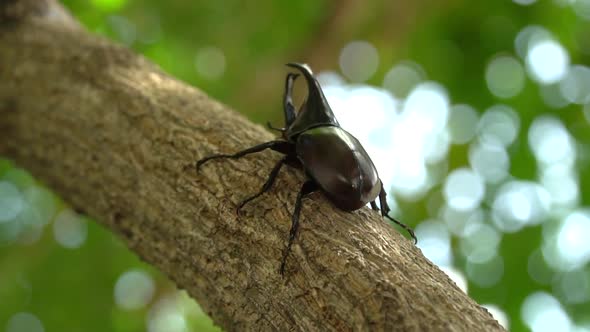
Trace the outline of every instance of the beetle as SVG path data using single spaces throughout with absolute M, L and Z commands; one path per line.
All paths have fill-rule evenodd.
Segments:
M 287 245 L 283 252 L 279 273 L 284 276 L 286 261 L 298 231 L 302 199 L 313 192 L 320 191 L 338 208 L 345 211 L 354 211 L 370 203 L 373 210 L 380 210 L 382 216 L 387 218 L 405 229 L 417 244 L 416 236 L 411 228 L 390 216 L 384 186 L 371 159 L 358 140 L 340 126 L 324 95 L 319 83 L 307 64 L 288 63 L 287 66 L 297 69 L 305 78 L 308 89 L 307 97 L 296 113 L 292 98 L 293 85 L 299 74 L 289 72 L 286 77 L 283 100 L 283 105 L 285 124 L 284 128 L 276 128 L 267 122 L 268 127 L 281 133 L 283 139 L 266 142 L 232 154 L 213 154 L 196 162 L 197 172 L 203 164 L 211 160 L 228 158 L 237 159 L 247 155 L 269 149 L 284 154 L 283 158 L 278 161 L 271 171 L 267 180 L 258 192 L 242 201 L 236 209 L 237 214 L 249 202 L 270 190 L 280 170 L 285 164 L 305 171 L 307 178 L 299 190 L 291 219 L 291 226 Z M 378 197 L 380 208 L 375 204 Z

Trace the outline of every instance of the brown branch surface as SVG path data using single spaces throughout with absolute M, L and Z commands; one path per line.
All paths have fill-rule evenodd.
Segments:
M 197 175 L 193 167 L 195 160 L 213 152 L 237 150 L 272 138 L 270 134 L 199 91 L 168 76 L 148 61 L 125 48 L 87 33 L 57 4 L 50 0 L 0 1 L 0 153 L 14 159 L 51 187 L 75 207 L 95 218 L 122 237 L 133 251 L 167 275 L 201 304 L 218 324 L 228 330 L 375 331 L 503 331 L 491 315 L 462 292 L 415 247 L 369 208 L 348 214 L 334 209 L 321 194 L 315 194 L 304 203 L 300 233 L 287 264 L 287 278 L 280 278 L 278 267 L 290 225 L 290 212 L 303 176 L 299 171 L 283 170 L 274 189 L 245 208 L 243 217 L 238 218 L 234 211 L 237 203 L 260 187 L 278 156 L 272 152 L 265 152 L 239 161 L 211 162 Z

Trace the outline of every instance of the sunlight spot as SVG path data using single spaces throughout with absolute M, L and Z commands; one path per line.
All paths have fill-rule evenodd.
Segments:
M 485 187 L 482 178 L 477 174 L 471 170 L 466 168 L 461 168 L 452 171 L 447 178 L 444 187 L 444 195 L 449 205 L 458 210 L 470 210 L 476 208 L 480 203 L 485 192 Z
M 378 68 L 379 60 L 378 50 L 370 43 L 366 41 L 354 41 L 347 44 L 341 51 L 339 62 L 342 73 L 352 82 L 363 82 L 371 78 Z
M 493 143 L 491 144 L 501 143 L 505 146 L 512 144 L 518 135 L 520 124 L 520 120 L 518 114 L 511 107 L 504 105 L 494 105 L 485 111 L 480 120 L 477 127 L 480 138 L 485 142 L 487 141 Z
M 563 46 L 554 40 L 550 39 L 535 42 L 531 45 L 526 58 L 526 62 L 527 68 L 532 79 L 542 84 L 551 84 L 559 81 L 568 73 L 569 61 L 569 55 Z
M 6 332 L 44 332 L 45 330 L 43 325 L 39 318 L 32 314 L 27 312 L 20 312 L 13 315 L 9 320 L 6 326 Z
M 22 195 L 16 186 L 9 182 L 5 181 L 0 181 L 0 224 L 4 222 L 10 221 L 16 217 L 23 209 L 25 205 Z
M 479 116 L 475 109 L 469 105 L 463 104 L 459 104 L 457 105 L 453 105 L 450 110 L 450 116 L 448 122 L 448 126 L 450 134 L 450 139 L 453 144 L 465 144 L 472 140 L 475 135 Z
M 123 309 L 128 310 L 140 309 L 147 305 L 151 300 L 155 291 L 155 285 L 153 279 L 148 273 L 138 270 L 129 270 L 120 276 L 115 284 L 114 295 L 116 304 Z
M 544 332 L 569 331 L 571 324 L 571 320 L 559 302 L 551 295 L 545 292 L 537 292 L 528 296 L 525 300 L 521 308 L 521 318 L 530 329 L 535 332 Z
M 195 59 L 195 66 L 198 73 L 203 77 L 207 79 L 213 80 L 218 79 L 224 74 L 226 65 L 226 61 L 225 56 L 222 50 L 216 47 L 211 46 L 207 47 L 204 47 L 198 50 Z
M 406 61 L 393 66 L 386 74 L 383 83 L 383 87 L 391 92 L 396 98 L 405 98 L 412 90 L 416 86 L 426 78 L 423 70 L 417 63 Z
M 63 247 L 73 249 L 78 248 L 83 245 L 86 239 L 88 231 L 86 222 L 83 218 L 73 211 L 69 209 L 66 209 L 56 216 L 53 226 L 55 240 Z
M 485 79 L 489 90 L 496 96 L 502 98 L 508 98 L 513 97 L 520 93 L 524 87 L 525 79 L 524 69 L 518 60 L 512 56 L 500 55 L 490 61 L 487 66 L 485 74 Z
M 439 221 L 431 220 L 420 222 L 415 230 L 416 236 L 420 239 L 418 246 L 427 258 L 439 266 L 450 266 L 452 263 L 452 257 L 450 237 L 445 224 Z

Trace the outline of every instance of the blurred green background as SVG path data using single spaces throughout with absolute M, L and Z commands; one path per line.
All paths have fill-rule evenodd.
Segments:
M 63 2 L 87 28 L 141 52 L 172 75 L 198 87 L 256 122 L 282 124 L 281 97 L 286 61 L 306 62 L 315 70 L 342 125 L 361 140 L 373 158 L 386 185 L 391 189 L 395 216 L 416 228 L 421 250 L 511 331 L 590 331 L 590 0 L 408 1 L 373 0 L 238 1 L 70 0 Z M 0 329 L 10 332 L 69 331 L 218 331 L 196 304 L 153 269 L 142 263 L 108 232 L 74 211 L 24 170 L 5 159 L 0 159 Z

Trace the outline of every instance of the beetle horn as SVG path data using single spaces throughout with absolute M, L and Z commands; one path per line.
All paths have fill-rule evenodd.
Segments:
M 289 63 L 286 65 L 298 69 L 304 76 L 307 82 L 308 86 L 309 93 L 308 98 L 309 100 L 318 99 L 325 99 L 320 86 L 316 79 L 313 75 L 311 68 L 306 64 L 293 63 Z
M 306 64 L 292 63 L 288 63 L 287 66 L 295 68 L 301 72 L 305 78 L 308 86 L 308 96 L 298 115 L 293 125 L 291 132 L 294 134 L 319 125 L 332 125 L 337 126 L 339 125 L 334 114 L 327 101 L 317 80 L 313 75 L 311 68 Z

